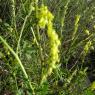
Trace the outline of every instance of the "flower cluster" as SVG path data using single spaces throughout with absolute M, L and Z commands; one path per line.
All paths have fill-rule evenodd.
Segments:
M 54 17 L 48 9 L 47 6 L 42 5 L 40 9 L 39 8 L 40 12 L 39 10 L 39 17 L 38 15 L 39 20 L 38 25 L 39 23 L 40 28 L 45 28 L 45 27 L 48 23 L 48 22 L 53 20 Z
M 53 27 L 53 22 L 52 22 L 54 17 L 50 11 L 49 11 L 47 7 L 43 5 L 40 9 L 39 16 L 39 23 L 38 23 L 40 28 L 45 28 L 46 25 L 47 27 L 47 34 L 49 39 L 49 43 L 50 49 L 48 61 L 47 64 L 48 62 L 48 68 L 44 74 L 43 74 L 41 83 L 43 83 L 47 78 L 47 76 L 51 75 L 52 72 L 55 67 L 56 69 L 56 62 L 60 61 L 59 60 L 59 49 L 58 49 L 60 45 L 60 41 L 56 32 L 54 28 Z
M 88 35 L 90 35 L 89 29 L 88 31 L 86 28 L 85 33 Z
M 93 48 L 92 43 L 93 42 L 89 40 L 84 47 L 83 52 L 82 60 L 83 59 L 82 61 L 84 62 L 84 59 L 88 53 L 91 48 Z
M 89 50 L 92 44 L 92 42 L 90 41 L 88 41 L 85 46 L 84 49 L 84 51 L 87 55 L 87 53 Z

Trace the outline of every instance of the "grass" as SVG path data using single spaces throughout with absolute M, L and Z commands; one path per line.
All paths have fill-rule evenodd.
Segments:
M 6 0 L 8 1 L 2 0 L 4 1 L 0 1 L 0 9 L 1 7 L 0 16 L 0 94 L 3 95 L 7 94 L 10 95 L 66 95 L 95 95 L 95 87 L 94 80 L 92 83 L 88 74 L 95 71 L 89 67 L 89 64 L 94 64 L 94 62 L 90 62 L 89 57 L 92 50 L 94 53 L 95 41 L 95 20 L 94 22 L 95 16 L 95 1 L 93 0 L 90 1 L 86 0 L 49 0 L 50 1 L 44 0 Z M 88 70 L 91 69 L 91 71 Z

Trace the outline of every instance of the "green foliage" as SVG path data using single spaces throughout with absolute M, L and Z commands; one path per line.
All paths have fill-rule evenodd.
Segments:
M 95 86 L 94 81 L 92 84 L 90 81 L 87 74 L 88 69 L 85 65 L 87 56 L 90 52 L 95 46 L 95 10 L 95 0 L 2 0 L 0 3 L 0 95 L 6 95 L 4 94 L 13 95 L 56 95 L 54 94 L 61 95 L 94 95 Z

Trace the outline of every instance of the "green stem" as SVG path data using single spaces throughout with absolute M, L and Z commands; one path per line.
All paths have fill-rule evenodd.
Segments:
M 20 66 L 21 70 L 22 70 L 25 77 L 28 81 L 29 85 L 32 90 L 33 94 L 34 93 L 34 89 L 31 84 L 31 83 L 28 78 L 28 76 L 22 63 L 18 56 L 14 51 L 3 38 L 0 36 L 0 39 L 2 42 L 10 51 L 14 56 L 18 62 Z
M 18 41 L 16 54 L 17 52 L 17 55 L 20 48 L 20 44 L 23 32 L 25 28 L 26 23 L 31 14 L 32 10 L 33 10 L 31 6 L 32 6 L 30 3 L 30 10 L 28 14 L 25 18 L 24 22 L 21 29 L 20 35 Z
M 37 23 L 36 27 L 37 35 L 38 42 L 39 41 L 41 37 L 40 36 L 39 29 L 39 25 Z M 35 2 L 35 13 L 37 19 L 39 15 L 38 12 L 38 2 Z
M 15 14 L 15 0 L 10 0 L 10 4 L 11 16 L 12 17 L 11 20 L 11 24 L 15 29 L 16 27 L 16 22 L 15 17 L 16 19 Z
M 69 2 L 70 4 L 70 0 L 67 0 L 67 2 L 65 6 L 64 7 L 64 11 L 63 15 L 61 19 L 61 36 L 60 34 L 62 40 L 63 36 L 62 38 L 63 35 L 62 34 L 63 30 L 65 17 L 67 13 Z
M 18 32 L 17 34 L 16 25 L 16 19 L 15 6 L 15 0 L 11 0 L 9 1 L 10 3 L 10 9 L 11 15 L 10 13 L 11 17 L 11 26 L 14 30 L 15 38 L 17 41 Z

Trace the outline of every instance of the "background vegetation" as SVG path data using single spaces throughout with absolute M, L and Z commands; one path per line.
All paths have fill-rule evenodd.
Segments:
M 95 43 L 95 0 L 0 0 L 0 95 L 95 95 L 95 57 L 95 49 L 94 51 Z

